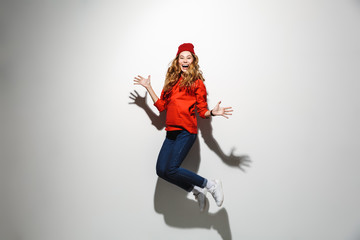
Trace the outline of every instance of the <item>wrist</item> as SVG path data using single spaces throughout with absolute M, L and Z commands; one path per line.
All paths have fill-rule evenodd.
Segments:
M 216 116 L 213 114 L 213 108 L 210 112 L 211 117 L 212 116 Z

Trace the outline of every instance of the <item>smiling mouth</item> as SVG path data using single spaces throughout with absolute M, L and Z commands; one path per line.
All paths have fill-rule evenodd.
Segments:
M 190 66 L 188 65 L 182 65 L 183 68 L 188 68 Z

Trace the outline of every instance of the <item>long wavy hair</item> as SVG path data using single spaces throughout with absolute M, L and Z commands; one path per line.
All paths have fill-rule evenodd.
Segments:
M 199 61 L 198 56 L 192 53 L 193 61 L 190 65 L 189 68 L 186 72 L 182 72 L 180 67 L 179 64 L 179 55 L 177 55 L 171 64 L 167 71 L 164 87 L 164 92 L 166 92 L 170 91 L 175 84 L 176 84 L 180 77 L 180 76 L 184 76 L 180 84 L 180 88 L 192 89 L 193 85 L 193 84 L 196 80 L 201 79 L 202 81 L 206 81 L 205 80 L 203 76 L 198 63 Z

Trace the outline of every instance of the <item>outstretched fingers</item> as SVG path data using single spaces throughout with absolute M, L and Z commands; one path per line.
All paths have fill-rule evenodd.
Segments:
M 232 115 L 233 110 L 232 107 L 224 107 L 222 108 L 223 112 L 222 116 L 228 119 L 227 115 Z
M 137 77 L 134 77 L 134 85 L 140 85 L 140 80 L 141 82 L 144 78 L 142 76 L 138 75 Z
M 234 111 L 233 110 L 232 107 L 224 107 L 224 112 L 228 114 L 229 115 L 233 115 L 230 113 Z
M 139 75 L 136 77 L 134 77 L 134 85 L 140 85 L 144 87 L 146 87 L 150 86 L 150 76 L 149 74 L 148 78 L 145 78 Z

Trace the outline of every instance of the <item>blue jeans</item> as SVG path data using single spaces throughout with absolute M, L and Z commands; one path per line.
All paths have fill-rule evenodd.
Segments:
M 195 185 L 203 188 L 206 186 L 207 180 L 200 176 L 195 173 L 188 170 L 180 167 L 180 166 L 191 148 L 195 142 L 197 134 L 191 134 L 185 130 L 181 130 L 176 137 L 172 137 L 170 138 L 167 136 L 163 144 L 161 149 L 157 160 L 156 169 L 157 175 L 165 180 L 178 186 L 189 192 L 191 191 Z

